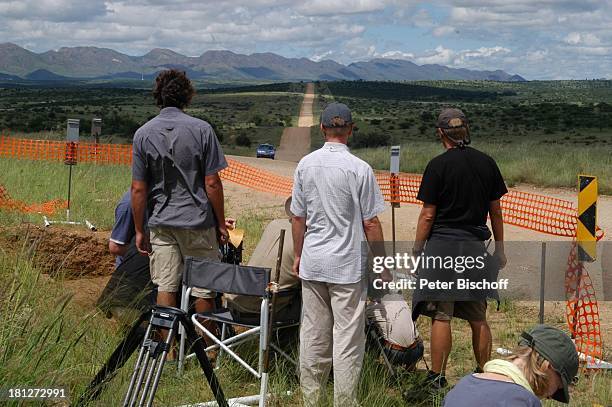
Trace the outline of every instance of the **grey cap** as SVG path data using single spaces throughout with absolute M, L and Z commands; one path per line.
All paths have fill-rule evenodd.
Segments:
M 352 115 L 350 109 L 344 104 L 335 102 L 327 105 L 321 114 L 320 120 L 322 125 L 327 128 L 336 127 L 343 127 L 352 123 Z
M 465 115 L 460 109 L 452 108 L 447 108 L 442 110 L 440 114 L 436 123 L 436 127 L 443 129 L 448 129 L 460 127 L 465 127 L 468 123 Z
M 555 371 L 560 375 L 562 382 L 562 388 L 556 391 L 552 396 L 553 399 L 564 403 L 569 403 L 569 384 L 573 383 L 578 372 L 579 362 L 578 356 L 575 345 L 569 336 L 559 329 L 545 325 L 536 325 L 531 329 L 521 334 L 519 345 L 523 345 L 528 346 L 534 349 L 545 359 L 549 361 Z

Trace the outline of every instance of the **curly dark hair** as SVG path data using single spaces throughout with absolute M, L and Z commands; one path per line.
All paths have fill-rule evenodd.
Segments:
M 169 107 L 176 107 L 183 110 L 190 102 L 195 93 L 194 87 L 184 71 L 180 71 L 175 69 L 171 69 L 160 72 L 156 79 L 155 86 L 153 90 L 153 95 L 156 101 L 157 106 L 162 108 Z

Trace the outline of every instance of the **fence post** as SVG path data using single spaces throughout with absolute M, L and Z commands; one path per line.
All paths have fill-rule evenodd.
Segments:
M 546 260 L 546 242 L 542 242 L 541 257 L 540 278 L 540 282 L 539 315 L 539 323 L 542 324 L 544 323 L 544 309 L 545 287 L 545 282 Z

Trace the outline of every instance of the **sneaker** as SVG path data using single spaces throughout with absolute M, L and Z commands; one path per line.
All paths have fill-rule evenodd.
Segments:
M 448 383 L 444 375 L 432 371 L 428 371 L 427 376 L 417 390 L 406 391 L 402 393 L 403 399 L 410 405 L 423 403 L 434 398 L 438 395 L 441 394 L 448 385 Z
M 436 373 L 430 370 L 431 371 L 428 371 L 427 377 L 425 381 L 425 385 L 428 385 L 433 388 L 439 390 L 443 389 L 448 386 L 448 384 L 447 380 L 444 375 L 440 373 Z

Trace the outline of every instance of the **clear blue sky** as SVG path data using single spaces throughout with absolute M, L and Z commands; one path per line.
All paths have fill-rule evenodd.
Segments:
M 290 57 L 305 57 L 317 60 L 328 58 L 343 63 L 380 58 L 403 58 L 419 64 L 434 63 L 474 69 L 501 69 L 533 79 L 589 78 L 612 77 L 612 1 L 522 0 L 472 0 L 427 2 L 407 0 L 331 0 L 295 1 L 252 0 L 248 1 L 152 0 L 108 1 L 96 0 L 0 0 L 0 42 L 12 42 L 37 52 L 68 46 L 88 45 L 112 48 L 131 55 L 141 55 L 153 48 L 169 48 L 187 55 L 199 55 L 209 49 L 226 49 L 241 53 L 274 52 Z

